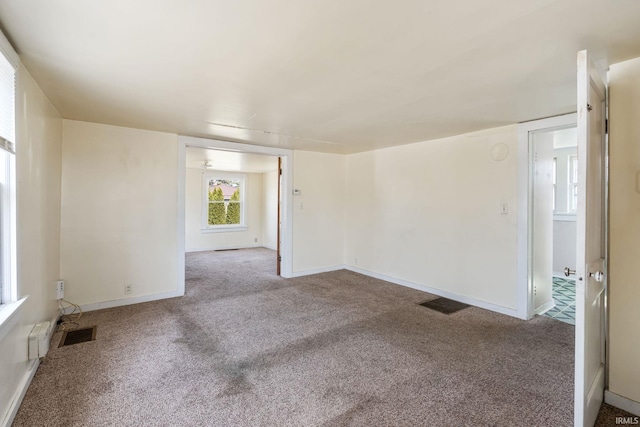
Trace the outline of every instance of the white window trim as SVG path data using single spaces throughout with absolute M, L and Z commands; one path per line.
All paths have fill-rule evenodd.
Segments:
M 247 175 L 238 173 L 208 170 L 203 172 L 202 187 L 202 209 L 201 232 L 206 233 L 234 232 L 247 231 L 248 229 L 246 211 L 247 194 L 246 189 Z M 212 178 L 241 180 L 240 189 L 241 198 L 240 202 L 241 212 L 240 211 L 241 224 L 237 225 L 233 224 L 213 225 L 208 225 L 208 181 Z
M 12 320 L 16 314 L 26 301 L 29 298 L 26 296 L 17 301 L 0 305 L 0 341 L 4 338 L 11 328 L 11 324 Z
M 4 185 L 0 192 L 0 262 L 3 266 L 0 270 L 2 285 L 0 292 L 0 326 L 5 325 L 22 304 L 25 299 L 18 301 L 16 241 L 16 183 L 15 134 L 16 130 L 15 121 L 15 112 L 14 110 L 13 136 L 14 140 L 0 139 L 4 146 L 2 149 L 7 157 L 3 166 L 4 172 L 2 179 Z M 16 99 L 17 71 L 20 64 L 19 57 L 3 33 L 0 30 L 0 53 L 7 60 L 14 71 L 13 78 L 13 84 L 14 90 L 13 94 L 14 104 Z
M 554 221 L 576 222 L 576 214 L 574 213 L 554 213 L 553 218 Z
M 567 163 L 568 161 L 567 169 L 568 173 L 567 174 L 567 212 L 575 214 L 577 210 L 577 207 L 572 209 L 573 194 L 573 190 L 577 183 L 572 183 L 571 178 L 573 173 L 572 166 L 572 160 L 575 159 L 577 163 L 577 153 L 575 154 L 571 154 L 567 156 Z
M 7 157 L 5 168 L 5 176 L 1 179 L 7 184 L 4 189 L 0 188 L 1 206 L 10 206 L 9 212 L 0 211 L 0 232 L 10 234 L 8 239 L 3 238 L 0 242 L 0 252 L 1 256 L 0 261 L 2 265 L 1 271 L 3 284 L 0 303 L 5 304 L 17 301 L 17 268 L 16 245 L 16 212 L 15 169 L 15 155 L 7 152 L 3 154 Z

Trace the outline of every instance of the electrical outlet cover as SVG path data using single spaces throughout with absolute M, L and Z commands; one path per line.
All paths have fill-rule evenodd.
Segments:
M 56 290 L 57 298 L 58 300 L 63 299 L 64 299 L 64 281 L 61 280 L 56 282 Z

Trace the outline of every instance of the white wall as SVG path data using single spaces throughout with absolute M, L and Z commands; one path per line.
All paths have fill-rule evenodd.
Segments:
M 55 281 L 60 277 L 60 210 L 62 123 L 60 116 L 23 66 L 18 69 L 16 91 L 16 117 L 17 209 L 18 291 L 20 297 L 28 295 L 28 299 L 8 324 L 0 330 L 0 424 L 4 420 L 11 408 L 11 404 L 26 384 L 36 364 L 27 360 L 27 337 L 34 324 L 46 320 L 54 320 L 57 316 L 57 305 L 55 291 Z
M 553 222 L 553 273 L 557 276 L 564 277 L 564 268 L 568 267 L 574 271 L 576 267 L 576 221 L 571 219 L 561 220 L 555 219 Z
M 177 291 L 178 273 L 177 232 L 178 198 L 178 148 L 177 135 L 82 122 L 63 120 L 63 133 L 61 251 L 61 275 L 66 281 L 66 298 L 76 303 L 86 304 L 167 293 Z M 124 295 L 125 283 L 133 286 L 132 294 Z
M 274 171 L 263 174 L 263 181 L 262 236 L 262 246 L 272 249 L 277 249 L 277 239 L 278 219 L 277 215 L 278 205 L 278 171 Z
M 609 391 L 640 403 L 640 336 L 640 309 L 640 268 L 637 263 L 640 249 L 640 120 L 640 57 L 633 60 L 611 66 L 609 75 L 610 87 L 610 263 L 609 268 L 610 352 Z
M 263 226 L 263 174 L 257 173 L 246 173 L 247 178 L 245 184 L 245 212 L 248 229 L 244 231 L 214 232 L 202 232 L 203 194 L 203 169 L 186 168 L 185 199 L 185 246 L 187 252 L 209 250 L 253 247 L 262 246 Z
M 554 155 L 557 159 L 556 212 L 554 216 L 553 229 L 553 271 L 555 275 L 563 275 L 563 271 L 566 266 L 575 269 L 576 265 L 576 215 L 573 213 L 568 213 L 568 199 L 569 195 L 568 180 L 569 169 L 568 164 L 570 155 L 575 155 L 577 151 L 577 147 L 567 147 L 554 150 Z M 576 129 L 571 127 L 570 131 L 574 131 Z
M 301 190 L 301 195 L 293 197 L 293 274 L 329 269 L 342 266 L 344 260 L 345 194 L 345 156 L 341 155 L 299 151 L 294 151 L 293 188 Z
M 362 270 L 433 288 L 505 308 L 509 311 L 516 309 L 516 236 L 517 126 L 510 126 L 474 133 L 347 156 L 346 263 Z M 494 161 L 490 154 L 491 148 L 500 143 L 508 147 L 509 153 L 504 161 Z M 500 214 L 501 203 L 508 203 L 509 211 L 507 215 Z

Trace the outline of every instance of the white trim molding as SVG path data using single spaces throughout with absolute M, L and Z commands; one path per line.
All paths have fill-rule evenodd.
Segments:
M 640 416 L 640 403 L 614 393 L 609 390 L 605 390 L 604 401 L 608 404 L 615 407 L 626 411 L 637 416 Z
M 330 266 L 313 269 L 293 272 L 291 278 L 300 277 L 311 275 L 336 271 L 347 269 L 345 265 L 333 265 L 335 266 Z
M 177 237 L 177 275 L 176 296 L 183 296 L 185 293 L 186 268 L 185 251 L 185 215 L 186 169 L 186 146 L 185 142 L 178 138 L 177 151 L 178 166 L 177 181 L 177 219 L 176 223 Z
M 184 296 L 184 290 L 177 290 L 175 291 L 156 294 L 145 295 L 128 298 L 86 304 L 80 305 L 83 312 L 93 311 L 102 309 L 111 308 L 135 304 L 148 302 L 171 298 Z M 182 255 L 184 259 L 184 253 Z
M 19 408 L 30 385 L 40 363 L 40 359 L 30 361 L 30 366 L 20 382 L 12 399 L 5 417 L 2 421 L 2 427 L 11 427 Z M 54 325 L 51 329 L 55 329 Z
M 3 304 L 0 305 L 0 341 L 4 338 L 10 329 L 12 319 L 13 319 L 16 314 L 27 300 L 29 296 L 28 295 L 15 302 Z
M 531 211 L 532 180 L 530 166 L 530 134 L 539 131 L 566 128 L 577 124 L 577 113 L 572 113 L 564 115 L 522 123 L 518 125 L 518 167 L 517 190 L 517 296 L 517 317 L 524 319 L 531 319 L 535 313 L 531 303 L 533 299 L 533 287 L 530 279 L 531 261 L 531 234 L 532 230 L 530 225 Z
M 519 313 L 516 309 L 505 307 L 468 297 L 456 294 L 436 288 L 389 276 L 373 272 L 352 266 L 346 266 L 344 269 L 377 279 L 386 281 L 395 284 L 411 288 L 464 303 L 477 307 L 517 318 Z

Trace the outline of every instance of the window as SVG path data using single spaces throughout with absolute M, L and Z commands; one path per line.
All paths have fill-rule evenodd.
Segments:
M 245 184 L 246 178 L 244 175 L 225 173 L 212 173 L 208 172 L 204 174 L 204 181 L 203 185 L 204 193 L 203 231 L 207 232 L 216 231 L 237 231 L 246 229 L 245 214 Z
M 577 212 L 577 204 L 578 196 L 577 198 L 578 174 L 578 159 L 576 155 L 570 155 L 568 158 L 569 167 L 568 182 L 568 192 L 569 196 L 568 199 L 569 205 L 568 207 L 570 212 Z
M 16 180 L 15 169 L 15 74 L 18 61 L 17 55 L 0 32 L 0 303 L 4 304 L 16 301 L 17 294 L 16 281 L 16 209 L 15 184 Z

